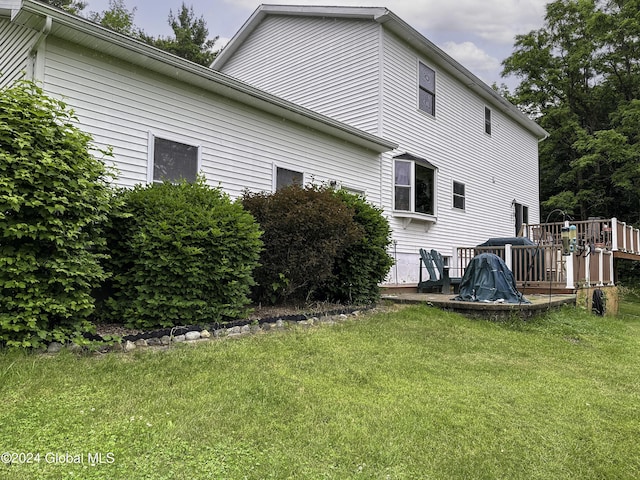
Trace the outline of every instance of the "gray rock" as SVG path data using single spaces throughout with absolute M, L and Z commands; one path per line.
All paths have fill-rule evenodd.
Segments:
M 346 320 L 348 318 L 347 315 L 343 314 L 340 314 L 339 317 L 340 320 Z
M 308 320 L 301 320 L 297 322 L 298 325 L 303 327 L 308 328 L 310 325 Z
M 185 336 L 186 341 L 191 341 L 198 340 L 201 336 L 199 331 L 190 331 L 186 333 Z
M 235 334 L 240 334 L 241 332 L 241 328 L 240 326 L 237 326 L 227 329 L 227 333 L 228 335 Z
M 258 325 L 251 325 L 250 327 L 250 331 L 253 335 L 254 334 L 262 332 L 262 328 Z
M 207 330 L 206 329 L 200 332 L 200 337 L 203 338 L 207 339 L 211 337 L 211 333 Z
M 222 328 L 224 329 L 218 329 L 214 330 L 214 336 L 217 337 L 223 337 L 227 335 L 228 334 L 227 329 L 226 329 Z
M 165 335 L 161 337 L 160 341 L 162 345 L 170 345 L 171 341 L 171 337 L 167 335 Z
M 279 328 L 284 328 L 284 321 L 282 319 L 278 319 L 276 322 L 276 327 Z
M 74 352 L 72 353 L 77 353 L 82 351 L 83 347 L 75 343 L 70 343 L 68 346 L 69 351 Z
M 173 338 L 173 342 L 178 343 L 185 342 L 186 340 L 186 338 L 184 334 L 182 335 L 178 335 L 174 337 Z
M 251 333 L 251 329 L 249 325 L 245 325 L 241 327 L 241 333 L 246 334 Z
M 361 312 L 357 310 L 355 311 L 353 311 L 352 314 L 354 316 L 359 316 Z
M 128 339 L 125 343 L 123 348 L 125 352 L 128 352 L 136 349 L 136 344 L 132 342 L 129 340 Z
M 273 328 L 275 327 L 275 325 L 270 323 L 263 323 L 261 327 L 263 331 L 268 331 Z
M 148 345 L 147 341 L 144 339 L 139 339 L 135 341 L 135 345 L 138 347 L 147 347 Z
M 47 353 L 58 353 L 63 347 L 63 345 L 61 343 L 57 342 L 53 342 L 49 344 L 47 348 Z
M 157 346 L 162 345 L 161 339 L 157 337 L 154 337 L 147 339 L 147 342 L 148 346 Z

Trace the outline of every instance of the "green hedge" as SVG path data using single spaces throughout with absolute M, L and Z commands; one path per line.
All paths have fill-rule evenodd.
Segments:
M 92 138 L 75 127 L 75 117 L 63 102 L 47 97 L 35 83 L 21 81 L 0 90 L 0 344 L 22 347 L 35 347 L 54 340 L 62 342 L 80 338 L 82 333 L 92 329 L 87 320 L 95 307 L 90 291 L 103 280 L 104 274 L 97 251 L 104 242 L 101 227 L 110 209 L 112 194 L 104 164 L 90 154 Z
M 318 186 L 291 186 L 272 193 L 244 193 L 243 204 L 255 217 L 264 231 L 265 248 L 260 259 L 261 266 L 255 272 L 257 285 L 253 288 L 254 301 L 268 303 L 299 303 L 311 300 L 333 300 L 356 303 L 365 303 L 373 301 L 379 296 L 378 283 L 383 280 L 391 264 L 391 259 L 385 250 L 389 243 L 390 231 L 388 223 L 380 210 L 372 206 L 359 196 Z
M 107 289 L 107 299 L 102 303 L 101 314 L 105 318 L 139 328 L 210 323 L 241 317 L 247 312 L 248 296 L 261 246 L 260 231 L 252 216 L 243 209 L 240 202 L 233 202 L 220 189 L 208 187 L 202 177 L 195 183 L 157 184 L 121 191 L 124 206 L 113 218 L 108 240 L 110 259 L 107 269 L 113 274 Z
M 326 284 L 322 292 L 324 298 L 345 303 L 365 304 L 374 302 L 379 299 L 380 292 L 379 285 L 385 278 L 393 264 L 393 258 L 386 252 L 391 242 L 391 229 L 387 220 L 383 215 L 383 211 L 367 202 L 362 196 L 350 193 L 345 190 L 338 190 L 334 193 L 347 205 L 354 210 L 353 220 L 363 230 L 363 236 L 358 240 L 352 243 L 335 262 L 331 281 Z

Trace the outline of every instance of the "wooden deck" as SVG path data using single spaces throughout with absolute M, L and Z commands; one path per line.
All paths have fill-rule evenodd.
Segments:
M 514 304 L 454 301 L 455 294 L 399 292 L 387 292 L 382 295 L 383 300 L 404 304 L 424 304 L 440 308 L 444 310 L 457 312 L 466 316 L 496 320 L 503 320 L 515 316 L 525 319 L 544 313 L 551 309 L 560 307 L 564 305 L 575 305 L 577 296 L 573 294 L 557 295 L 524 295 L 531 303 Z
M 533 245 L 508 245 L 496 247 L 458 247 L 452 260 L 450 276 L 462 276 L 471 259 L 480 253 L 492 253 L 501 257 L 513 273 L 518 289 L 525 293 L 573 293 L 580 288 L 591 287 L 614 286 L 616 281 L 615 260 L 619 259 L 640 261 L 640 229 L 611 218 L 571 222 L 571 228 L 575 235 L 575 239 L 565 251 L 562 242 L 563 230 L 569 231 L 569 222 L 563 222 L 534 225 L 525 225 L 521 234 L 531 240 Z

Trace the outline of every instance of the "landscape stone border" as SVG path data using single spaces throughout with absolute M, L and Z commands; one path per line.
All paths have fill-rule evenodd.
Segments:
M 111 345 L 100 335 L 91 334 L 85 335 L 87 339 L 98 342 L 106 342 L 105 346 L 100 346 L 95 353 L 107 353 L 111 351 L 119 351 L 130 352 L 151 347 L 166 348 L 174 344 L 183 343 L 193 343 L 225 338 L 235 338 L 276 331 L 282 331 L 296 327 L 308 328 L 319 325 L 332 325 L 359 316 L 362 312 L 374 309 L 375 305 L 371 306 L 348 308 L 313 314 L 288 315 L 254 320 L 242 320 L 221 324 L 217 323 L 201 326 L 181 326 L 157 330 L 124 336 L 119 343 Z M 46 353 L 55 354 L 62 350 L 66 346 L 58 342 L 53 342 L 48 345 Z M 71 343 L 67 348 L 72 351 L 82 351 L 83 347 Z

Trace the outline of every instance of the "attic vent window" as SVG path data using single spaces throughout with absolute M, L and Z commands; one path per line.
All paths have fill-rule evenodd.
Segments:
M 431 115 L 435 116 L 435 71 L 422 63 L 419 63 L 419 109 Z

